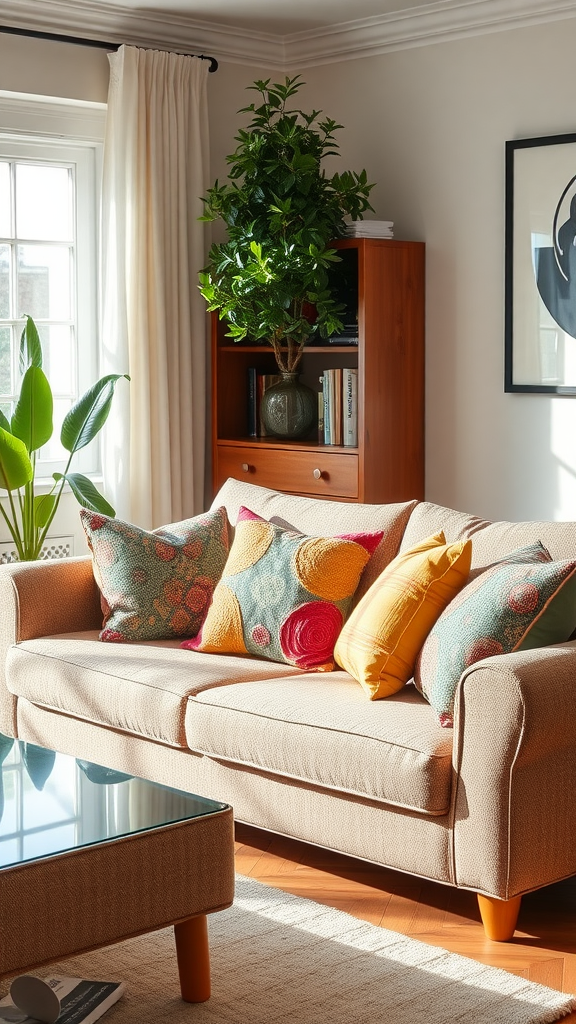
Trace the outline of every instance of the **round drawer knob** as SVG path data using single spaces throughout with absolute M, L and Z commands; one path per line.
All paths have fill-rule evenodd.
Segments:
M 317 480 L 321 479 L 323 475 L 322 471 L 318 468 L 317 468 L 313 470 L 313 477 Z
M 247 473 L 250 472 L 251 467 L 250 466 L 249 464 L 245 462 L 246 463 L 242 463 L 242 470 Z

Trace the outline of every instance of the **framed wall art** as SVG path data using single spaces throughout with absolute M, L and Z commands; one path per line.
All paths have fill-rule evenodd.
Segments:
M 505 392 L 576 395 L 576 133 L 506 142 L 505 325 Z

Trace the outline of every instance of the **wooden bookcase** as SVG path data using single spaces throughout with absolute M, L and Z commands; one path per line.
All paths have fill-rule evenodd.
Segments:
M 214 493 L 229 476 L 273 489 L 339 500 L 382 503 L 424 498 L 424 243 L 395 240 L 347 239 L 333 243 L 339 249 L 356 249 L 358 266 L 358 344 L 306 345 L 301 366 L 301 378 L 316 391 L 320 390 L 319 377 L 327 367 L 358 367 L 358 448 L 327 446 L 318 442 L 316 429 L 305 441 L 286 441 L 248 436 L 248 367 L 272 374 L 277 368 L 270 346 L 235 343 L 225 336 L 226 326 L 212 314 L 212 443 Z

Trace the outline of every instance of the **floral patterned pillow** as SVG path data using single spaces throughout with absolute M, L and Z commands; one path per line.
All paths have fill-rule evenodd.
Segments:
M 477 661 L 495 655 L 540 647 L 568 640 L 576 625 L 576 560 L 551 561 L 549 553 L 540 544 L 517 551 L 473 578 L 451 602 L 436 622 L 421 651 L 416 666 L 414 682 L 439 715 L 441 725 L 451 728 L 456 690 L 462 672 Z
M 337 537 L 313 537 L 283 528 L 241 508 L 229 557 L 200 634 L 193 640 L 185 641 L 182 646 L 189 649 L 209 652 L 250 654 L 316 671 L 329 671 L 334 667 L 333 654 L 335 642 L 346 618 L 363 570 L 384 533 L 360 533 Z
M 100 589 L 104 621 L 100 640 L 120 642 L 163 639 L 196 636 L 204 619 L 215 587 L 222 573 L 229 551 L 227 511 L 223 508 L 150 532 L 120 520 L 82 509 L 80 515 L 92 554 L 94 576 Z

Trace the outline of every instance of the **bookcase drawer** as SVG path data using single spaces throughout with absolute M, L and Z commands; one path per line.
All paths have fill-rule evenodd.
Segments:
M 328 453 L 323 449 L 317 452 L 246 446 L 216 445 L 215 485 L 219 488 L 227 478 L 245 479 L 253 483 L 276 490 L 325 497 L 334 496 L 352 498 L 358 497 L 358 458 L 356 454 Z

